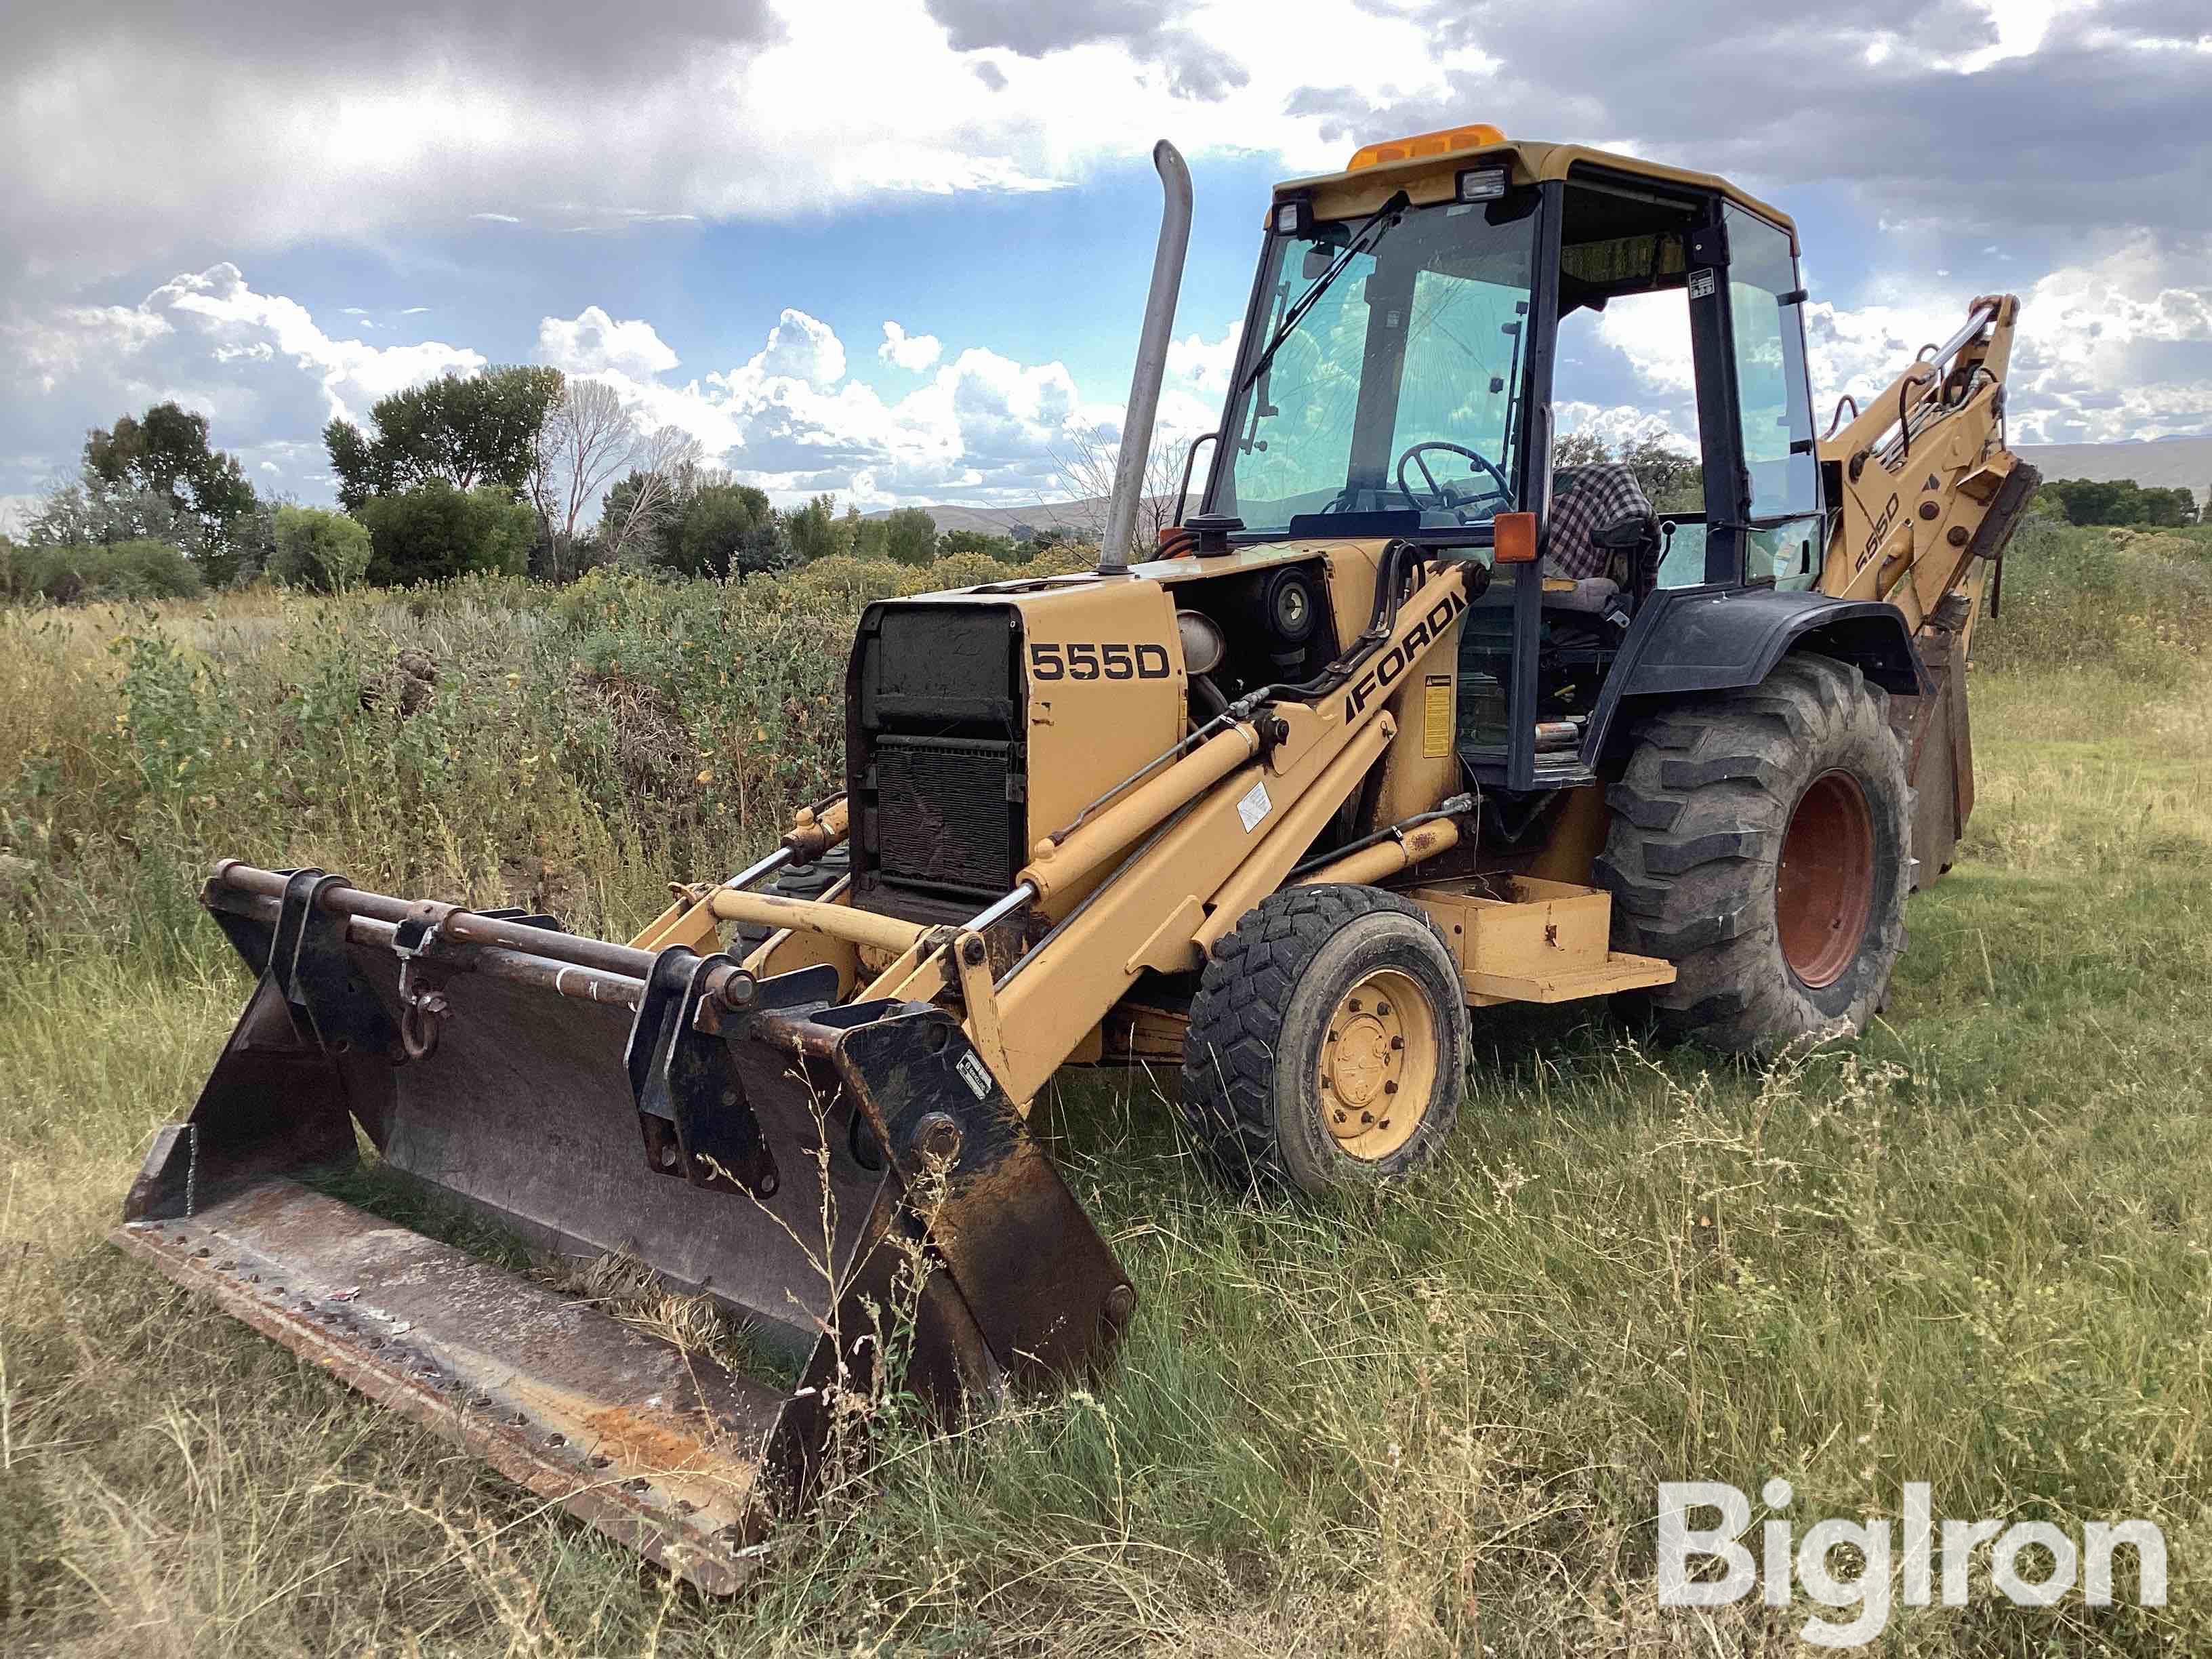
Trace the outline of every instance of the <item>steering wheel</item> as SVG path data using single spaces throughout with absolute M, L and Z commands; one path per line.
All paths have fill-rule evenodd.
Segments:
M 1408 447 L 1397 461 L 1395 471 L 1397 487 L 1410 503 L 1416 501 L 1406 475 L 1409 464 L 1419 467 L 1428 490 L 1440 509 L 1452 512 L 1461 523 L 1468 522 L 1463 508 L 1474 503 L 1494 499 L 1503 502 L 1512 500 L 1512 487 L 1497 465 L 1477 452 L 1457 444 L 1439 441 L 1419 442 Z M 1450 488 L 1438 485 L 1423 457 L 1430 451 L 1449 453 L 1461 457 L 1490 474 L 1498 487 L 1462 498 Z

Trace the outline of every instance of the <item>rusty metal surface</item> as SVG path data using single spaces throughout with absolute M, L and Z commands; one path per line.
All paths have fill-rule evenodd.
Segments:
M 289 1182 L 274 1180 L 184 1218 L 125 1224 L 112 1236 L 123 1248 L 387 1406 L 467 1448 L 509 1477 L 712 1594 L 732 1592 L 750 1572 L 770 1500 L 763 1463 L 785 1403 L 781 1395 L 547 1288 Z
M 190 1116 L 159 1133 L 114 1239 L 179 1282 L 709 1591 L 735 1588 L 769 1507 L 802 1501 L 833 1430 L 866 1427 L 834 1395 L 896 1386 L 948 1416 L 1017 1381 L 1060 1382 L 1097 1370 L 1112 1353 L 1135 1300 L 1118 1263 L 951 1014 L 920 1003 L 836 1003 L 838 975 L 825 968 L 763 979 L 678 947 L 653 957 L 519 922 L 362 893 L 315 871 L 282 875 L 227 865 L 208 885 L 207 906 L 262 979 Z M 294 1176 L 356 1161 L 356 1124 L 392 1169 L 440 1190 L 534 1249 L 578 1257 L 629 1252 L 672 1289 L 708 1293 L 805 1360 L 804 1386 L 790 1398 L 728 1374 L 496 1267 L 298 1185 Z M 439 1010 L 410 1042 L 404 982 Z M 712 1179 L 668 1180 L 696 1152 Z M 877 1375 L 887 1353 L 905 1356 L 899 1378 Z
M 753 1044 L 733 1044 L 750 1103 L 781 1174 L 775 1193 L 764 1197 L 727 1194 L 667 1179 L 647 1165 L 623 1055 L 631 1025 L 629 1010 L 548 997 L 527 986 L 466 975 L 447 988 L 451 1011 L 434 1054 L 392 1071 L 389 1131 L 380 1146 L 387 1162 L 462 1199 L 538 1247 L 581 1255 L 630 1249 L 678 1288 L 702 1291 L 784 1332 L 784 1345 L 799 1351 L 811 1344 L 883 1178 L 854 1161 L 834 1105 L 817 1100 L 788 1055 L 756 1055 Z M 397 966 L 387 952 L 359 952 L 377 994 L 397 1002 Z
M 1098 1372 L 1110 1358 L 1134 1310 L 1135 1292 L 1115 1256 L 951 1014 L 932 1007 L 870 1022 L 843 1033 L 836 1053 L 848 1090 L 861 1099 L 910 1194 L 924 1192 L 941 1180 L 943 1193 L 928 1206 L 928 1235 L 999 1362 L 1019 1380 L 1034 1384 L 1066 1383 Z

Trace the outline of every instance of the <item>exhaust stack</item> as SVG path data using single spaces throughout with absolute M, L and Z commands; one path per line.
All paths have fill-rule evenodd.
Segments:
M 1164 138 L 1154 146 L 1153 161 L 1162 181 L 1164 198 L 1162 224 L 1121 441 L 1108 520 L 1097 569 L 1103 576 L 1126 574 L 1175 316 L 1193 216 L 1193 190 L 1188 168 L 1176 147 Z

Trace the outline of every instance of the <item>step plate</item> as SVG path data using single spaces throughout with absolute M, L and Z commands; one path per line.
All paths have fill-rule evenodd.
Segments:
M 737 1590 L 757 1563 L 769 1502 L 762 1475 L 766 1447 L 785 1404 L 783 1396 L 555 1291 L 287 1180 L 254 1186 L 188 1218 L 125 1224 L 110 1237 L 176 1281 L 370 1395 L 466 1448 L 505 1474 L 712 1595 Z

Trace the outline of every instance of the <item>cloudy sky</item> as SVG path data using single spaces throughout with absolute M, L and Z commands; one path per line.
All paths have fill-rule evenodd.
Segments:
M 871 507 L 902 501 L 1027 502 L 1048 495 L 1070 422 L 1115 428 L 1158 214 L 1148 148 L 1164 133 L 1191 158 L 1199 209 L 1165 419 L 1185 432 L 1212 425 L 1272 179 L 1340 167 L 1359 142 L 1481 118 L 1519 137 L 1586 141 L 1725 173 L 1797 216 L 1807 251 L 1818 396 L 1880 383 L 1982 291 L 2012 289 L 2028 301 L 2011 408 L 2024 439 L 2071 442 L 2212 432 L 2212 7 L 2204 0 L 1869 0 L 1848 8 L 1767 7 L 1724 0 L 640 0 L 616 9 L 565 0 L 391 1 L 325 20 L 287 0 L 8 0 L 0 37 L 0 498 L 22 498 L 73 465 L 85 428 L 166 397 L 200 408 L 264 488 L 327 498 L 322 423 L 443 369 L 532 360 L 611 380 L 655 422 L 681 422 L 725 464 L 787 500 L 824 489 Z M 1572 423 L 1683 427 L 1684 365 L 1665 334 L 1623 311 L 1574 347 Z

